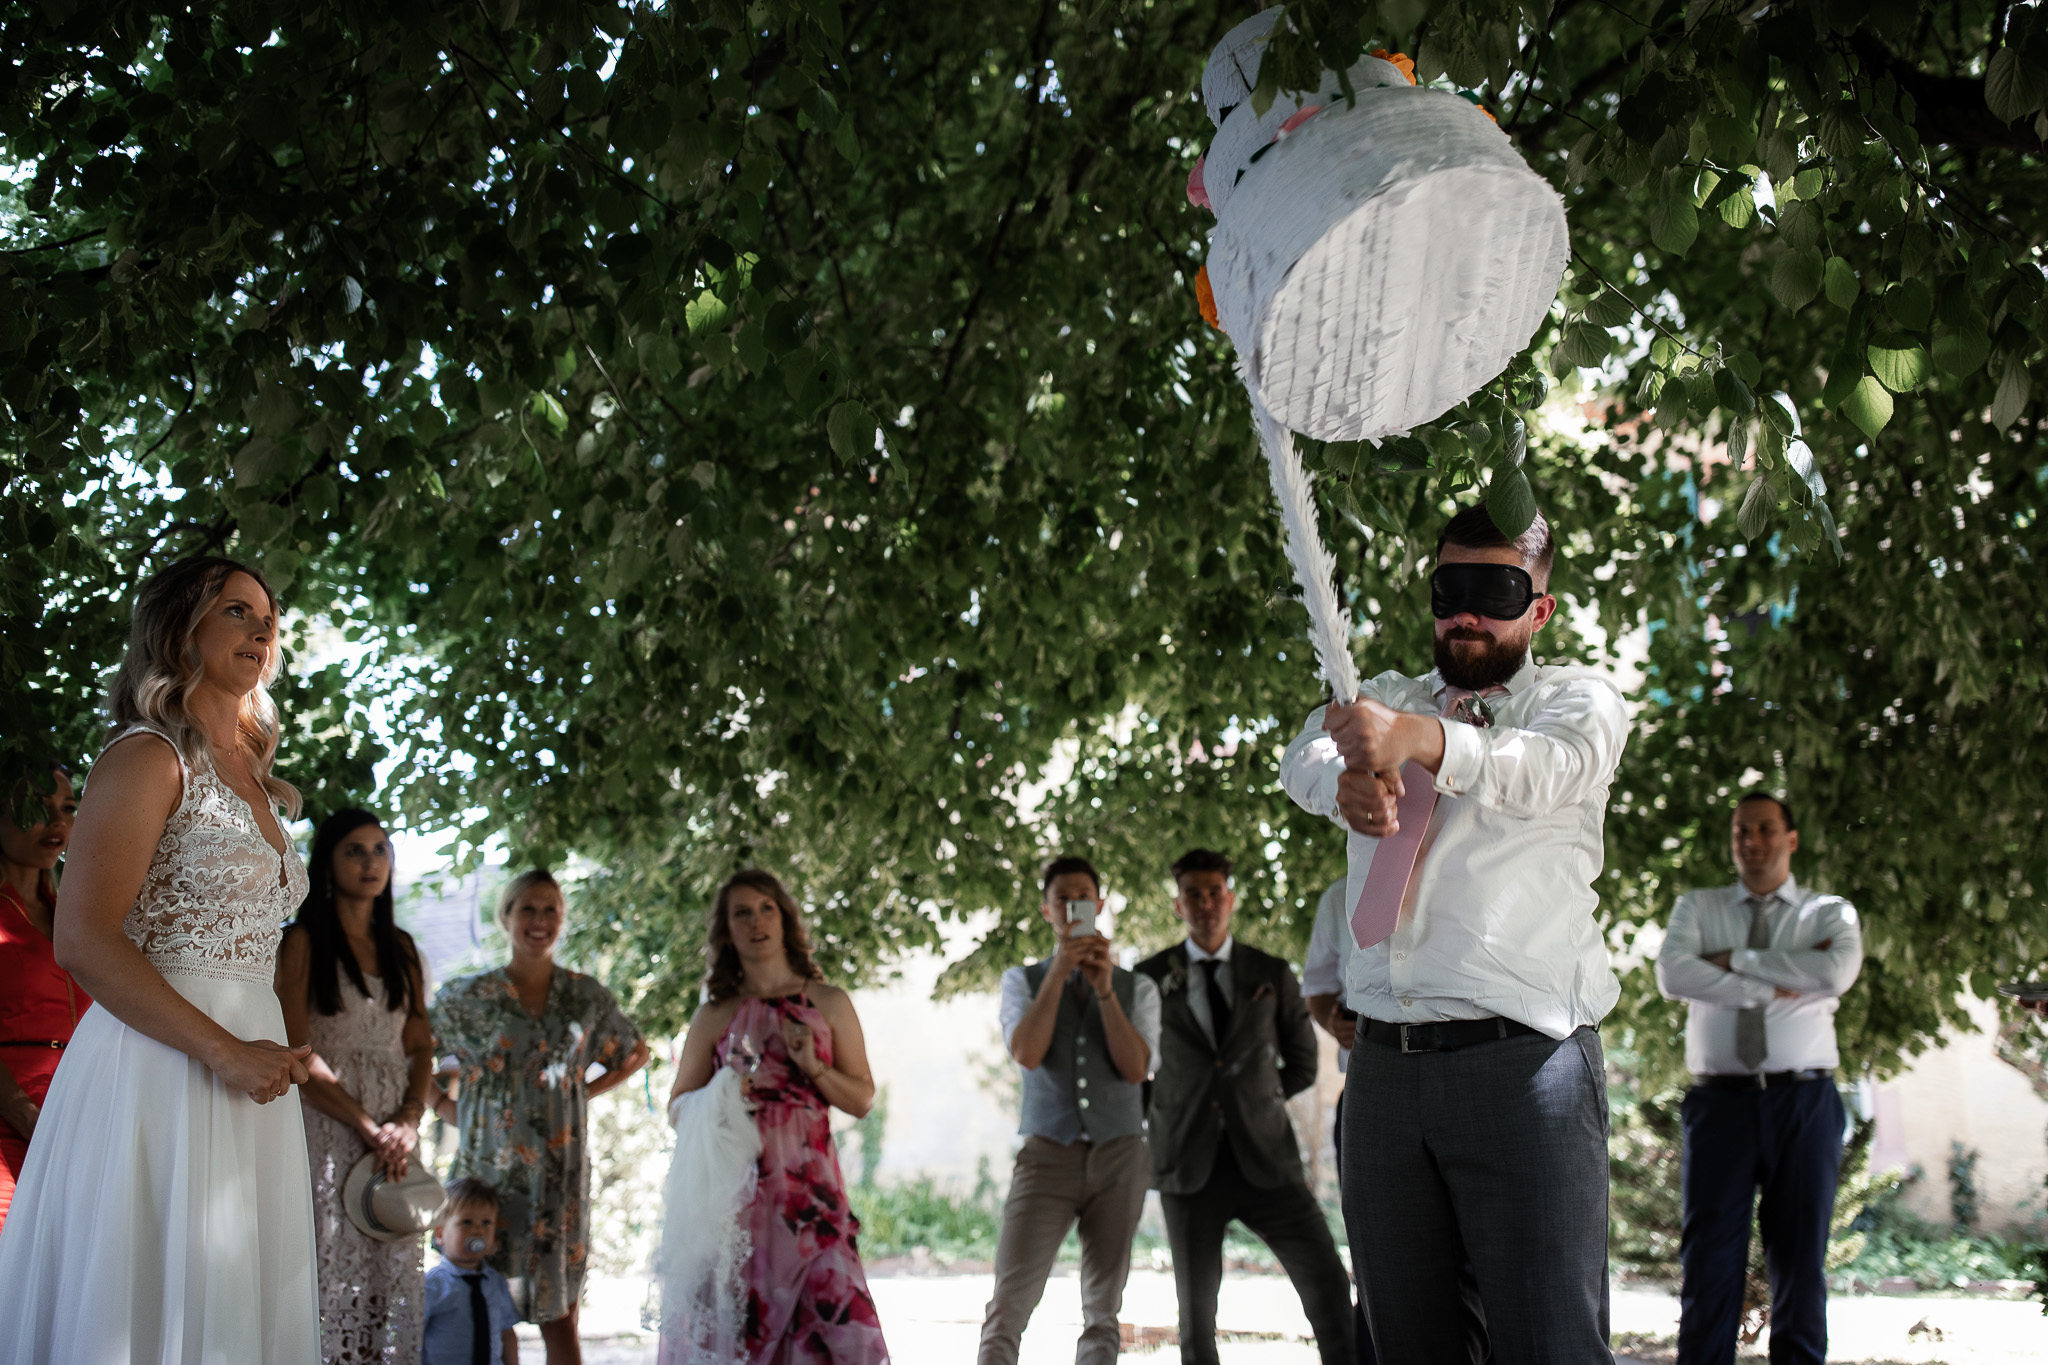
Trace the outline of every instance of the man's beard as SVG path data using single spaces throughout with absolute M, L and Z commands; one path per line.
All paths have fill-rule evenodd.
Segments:
M 1482 631 L 1455 629 L 1434 639 L 1434 662 L 1442 678 L 1451 685 L 1475 692 L 1506 684 L 1518 673 L 1526 660 L 1532 631 L 1504 640 Z M 1454 654 L 1450 647 L 1453 641 L 1476 643 L 1484 647 L 1475 653 L 1469 650 Z

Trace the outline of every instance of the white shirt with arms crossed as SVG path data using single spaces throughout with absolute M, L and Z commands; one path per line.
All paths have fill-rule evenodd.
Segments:
M 1388 940 L 1352 954 L 1345 971 L 1347 1004 L 1366 1018 L 1401 1024 L 1505 1016 L 1559 1039 L 1602 1019 L 1620 995 L 1603 934 L 1595 917 L 1608 793 L 1631 726 L 1623 698 L 1606 674 L 1578 667 L 1540 667 L 1528 662 L 1490 703 L 1495 723 L 1485 730 L 1447 719 L 1432 843 L 1414 873 L 1413 902 Z M 1319 707 L 1283 757 L 1282 782 L 1296 803 L 1347 828 L 1349 861 L 1345 903 L 1355 906 L 1379 840 L 1350 831 L 1335 806 L 1344 760 L 1323 728 Z M 1443 681 L 1435 672 L 1421 679 L 1390 672 L 1365 683 L 1361 694 L 1401 711 L 1436 715 Z
M 1859 917 L 1844 898 L 1801 888 L 1790 878 L 1766 897 L 1769 948 L 1747 948 L 1750 927 L 1749 890 L 1741 884 L 1686 892 L 1675 904 L 1655 969 L 1664 996 L 1688 1001 L 1687 1066 L 1696 1075 L 1749 1074 L 1736 1052 L 1736 1019 L 1744 1007 L 1764 1005 L 1767 1051 L 1761 1070 L 1769 1072 L 1835 1068 L 1840 1064 L 1834 1022 L 1840 998 L 1856 981 L 1863 958 Z M 1731 953 L 1729 970 L 1705 959 L 1723 951 Z M 1777 998 L 1779 988 L 1794 992 L 1793 998 Z

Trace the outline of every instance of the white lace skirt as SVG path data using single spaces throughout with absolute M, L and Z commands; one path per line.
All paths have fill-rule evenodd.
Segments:
M 264 1106 L 226 1087 L 201 1063 L 126 1026 L 96 1003 L 82 1019 L 52 1082 L 0 1242 L 0 1285 L 6 1285 L 6 1310 L 0 1313 L 0 1365 L 133 1363 L 137 1365 L 314 1365 L 318 1358 L 318 1303 L 309 1172 L 300 1108 L 291 1096 Z M 170 974 L 172 987 L 238 1038 L 285 1039 L 277 997 L 266 984 Z

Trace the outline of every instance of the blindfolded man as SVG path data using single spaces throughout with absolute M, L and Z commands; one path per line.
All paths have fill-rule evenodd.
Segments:
M 1529 646 L 1557 609 L 1548 589 L 1553 540 L 1542 516 L 1512 542 L 1475 506 L 1447 523 L 1431 579 L 1436 670 L 1419 679 L 1389 672 L 1368 682 L 1355 702 L 1316 710 L 1283 759 L 1283 782 L 1297 803 L 1349 830 L 1348 923 L 1356 948 L 1345 967 L 1344 1002 L 1360 1015 L 1347 1078 L 1342 1183 L 1348 1236 L 1378 1358 L 1429 1362 L 1507 1360 L 1608 1360 L 1606 1103 L 1602 1052 L 1595 1028 L 1620 993 L 1594 913 L 1606 798 L 1630 727 L 1621 696 L 1607 676 L 1586 669 L 1534 665 Z

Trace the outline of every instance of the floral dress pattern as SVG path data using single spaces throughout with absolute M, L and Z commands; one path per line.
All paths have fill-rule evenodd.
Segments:
M 556 966 L 542 1013 L 528 1013 L 503 967 L 455 979 L 441 988 L 429 1013 L 439 1054 L 457 1060 L 459 1145 L 450 1176 L 474 1175 L 493 1183 L 501 1198 L 498 1250 L 490 1262 L 506 1276 L 523 1320 L 544 1323 L 564 1316 L 578 1301 L 588 1260 L 587 1225 L 590 1167 L 586 1141 L 588 1092 L 585 1076 L 592 1064 L 618 1067 L 642 1037 L 608 990 L 591 977 Z
M 828 1105 L 813 1083 L 791 1062 L 781 1030 L 785 1018 L 810 1026 L 819 1060 L 829 1066 L 833 1056 L 832 1034 L 820 1012 L 805 997 L 791 996 L 770 1000 L 744 998 L 715 1051 L 718 1066 L 735 1065 L 751 1075 L 751 1095 L 763 1141 L 756 1195 L 749 1212 L 752 1253 L 745 1272 L 748 1296 L 746 1343 L 751 1365 L 795 1365 L 829 1361 L 842 1365 L 877 1365 L 890 1359 L 856 1247 L 859 1224 L 848 1204 L 845 1185 L 830 1132 Z

